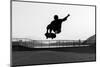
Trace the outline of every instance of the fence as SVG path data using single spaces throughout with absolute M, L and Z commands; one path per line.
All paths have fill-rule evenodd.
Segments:
M 16 45 L 25 46 L 25 47 L 34 48 L 55 48 L 68 47 L 76 47 L 85 46 L 89 46 L 87 45 L 82 45 L 82 42 L 79 40 L 39 40 L 25 41 L 20 40 L 16 42 Z M 12 45 L 14 45 L 13 43 Z

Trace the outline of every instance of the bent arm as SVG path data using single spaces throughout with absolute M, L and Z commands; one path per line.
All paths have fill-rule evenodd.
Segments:
M 69 13 L 64 19 L 63 17 L 62 21 L 68 20 L 66 19 L 71 15 Z

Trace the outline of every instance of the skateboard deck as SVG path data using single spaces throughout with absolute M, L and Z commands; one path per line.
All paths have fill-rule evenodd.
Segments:
M 56 34 L 52 33 L 45 33 L 46 38 L 49 39 L 47 38 L 52 38 L 52 39 L 56 37 Z

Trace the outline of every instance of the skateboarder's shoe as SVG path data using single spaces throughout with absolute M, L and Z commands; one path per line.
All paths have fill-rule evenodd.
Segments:
M 45 33 L 46 38 L 49 39 L 47 38 L 52 38 L 52 39 L 56 37 L 56 34 L 52 33 Z

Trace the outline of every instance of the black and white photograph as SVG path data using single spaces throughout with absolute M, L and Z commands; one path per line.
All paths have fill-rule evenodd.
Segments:
M 34 1 L 28 1 L 12 0 L 11 3 L 11 64 L 13 67 L 20 66 L 29 66 L 36 65 L 53 64 L 68 63 L 91 62 L 95 62 L 96 60 L 96 6 L 94 5 L 72 4 L 66 3 L 44 2 Z

